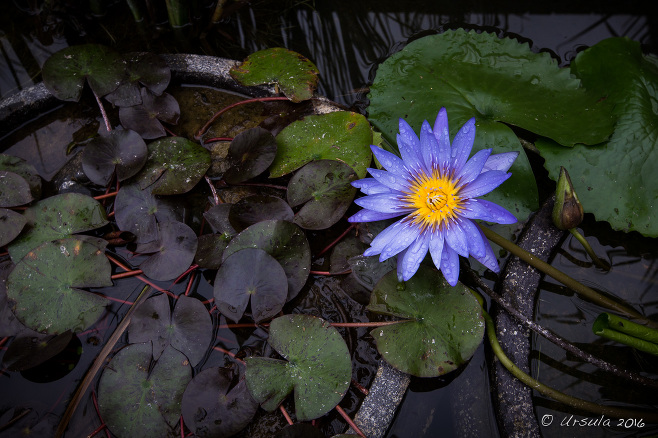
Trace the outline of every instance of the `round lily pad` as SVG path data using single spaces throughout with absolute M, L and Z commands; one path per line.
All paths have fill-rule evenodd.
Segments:
M 230 210 L 233 204 L 223 203 L 214 206 L 207 210 L 203 215 L 205 219 L 210 225 L 213 231 L 213 232 L 223 234 L 229 237 L 238 233 L 232 226 L 229 219 Z
M 177 124 L 180 114 L 180 108 L 178 103 L 174 97 L 167 93 L 158 96 L 150 92 L 145 88 L 141 88 L 141 104 L 127 107 L 121 107 L 119 111 L 119 115 L 122 125 L 127 129 L 135 131 L 142 137 L 146 139 L 152 139 L 165 136 L 167 133 L 161 121 L 170 124 Z
M 109 184 L 115 171 L 119 181 L 123 181 L 135 175 L 146 164 L 147 154 L 147 145 L 136 132 L 129 130 L 112 130 L 107 135 L 97 137 L 86 144 L 82 154 L 82 167 L 87 177 L 96 184 L 104 186 Z
M 351 358 L 345 342 L 337 330 L 324 320 L 308 315 L 297 314 L 282 316 L 273 320 L 270 325 L 269 343 L 285 360 L 256 357 L 247 358 L 246 382 L 252 397 L 267 411 L 274 411 L 287 395 L 294 390 L 296 418 L 300 421 L 308 421 L 324 415 L 336 406 L 344 396 L 349 386 L 351 378 Z
M 74 332 L 84 330 L 96 321 L 103 313 L 108 302 L 105 298 L 79 289 L 85 287 L 103 287 L 112 285 L 110 264 L 104 253 L 106 241 L 89 237 L 84 240 L 77 238 L 68 238 L 45 243 L 29 252 L 19 261 L 7 280 L 7 297 L 15 302 L 14 313 L 27 326 L 42 333 L 57 334 L 70 330 Z
M 22 158 L 4 154 L 0 154 L 0 171 L 5 171 L 14 173 L 22 177 L 26 181 L 30 188 L 32 199 L 37 200 L 41 197 L 41 187 L 42 183 L 41 178 L 35 167 L 30 164 Z M 3 190 L 2 187 L 2 183 L 0 183 L 0 194 Z
M 69 344 L 72 338 L 72 334 L 69 330 L 57 335 L 42 335 L 34 336 L 30 334 L 18 336 L 14 339 L 7 349 L 2 359 L 2 367 L 10 371 L 21 371 L 33 368 L 51 359 L 63 351 Z
M 183 223 L 175 221 L 157 223 L 158 231 L 158 237 L 155 241 L 139 244 L 135 250 L 137 253 L 152 254 L 147 260 L 140 264 L 140 269 L 150 278 L 161 281 L 175 279 L 189 268 L 195 256 L 197 247 L 197 237 L 193 230 Z
M 171 77 L 171 71 L 165 60 L 156 54 L 148 52 L 140 52 L 124 55 L 124 59 L 126 64 L 127 77 L 117 89 L 106 96 L 106 99 L 115 105 L 120 107 L 137 105 L 142 103 L 142 99 L 140 89 L 140 83 L 146 87 L 153 93 L 160 96 L 165 90 L 169 84 Z
M 263 173 L 272 163 L 276 154 L 277 147 L 275 138 L 270 132 L 260 127 L 256 127 L 242 132 L 235 137 L 230 143 L 227 159 L 230 165 L 229 169 L 223 175 L 224 180 L 230 184 L 237 184 L 248 180 Z
M 19 175 L 13 172 L 9 172 L 4 170 L 0 170 L 0 207 L 13 207 L 22 205 L 31 202 L 33 198 L 27 181 Z
M 341 162 L 333 160 L 318 160 L 307 164 L 296 173 L 288 184 L 287 197 L 290 206 L 294 208 L 304 204 L 295 216 L 294 223 L 306 229 L 319 230 L 328 228 L 342 218 L 352 202 L 356 193 L 356 188 L 352 187 L 351 182 L 357 179 L 356 173 L 347 165 Z
M 485 325 L 479 304 L 468 288 L 460 283 L 452 288 L 436 269 L 421 265 L 417 273 L 408 281 L 402 284 L 398 282 L 396 271 L 392 271 L 383 277 L 373 290 L 370 303 L 367 308 L 371 312 L 398 317 L 410 321 L 378 328 L 371 331 L 379 352 L 388 363 L 406 373 L 420 377 L 435 377 L 448 373 L 467 362 L 481 343 L 484 333 Z
M 207 234 L 205 235 L 198 236 L 198 243 L 197 250 L 193 263 L 202 268 L 211 269 L 218 269 L 221 264 L 223 252 L 231 238 L 223 234 Z
M 233 228 L 238 231 L 241 231 L 249 226 L 262 221 L 274 219 L 278 220 L 293 221 L 294 213 L 288 204 L 282 199 L 274 196 L 262 195 L 253 195 L 242 199 L 231 206 L 228 218 Z
M 26 220 L 24 216 L 14 211 L 0 207 L 0 247 L 5 246 L 18 236 L 21 231 L 26 224 Z

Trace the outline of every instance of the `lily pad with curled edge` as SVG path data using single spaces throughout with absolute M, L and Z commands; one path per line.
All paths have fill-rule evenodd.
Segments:
M 135 178 L 141 189 L 149 188 L 154 195 L 167 195 L 182 194 L 191 190 L 204 175 L 211 164 L 210 152 L 201 146 L 185 138 L 179 137 L 169 137 L 154 141 L 148 145 L 149 154 L 146 166 L 142 170 Z
M 0 207 L 12 207 L 19 206 L 30 203 L 33 199 L 29 185 L 25 179 L 16 173 L 3 170 L 0 170 Z
M 99 96 L 103 96 L 117 89 L 126 74 L 124 61 L 119 53 L 108 47 L 96 44 L 87 44 L 76 46 L 71 46 L 63 49 L 50 56 L 45 62 L 42 69 L 43 82 L 47 89 L 58 99 L 66 101 L 79 101 L 85 82 L 88 82 L 95 94 Z
M 231 76 L 243 85 L 277 84 L 282 93 L 293 102 L 300 102 L 311 98 L 318 84 L 318 69 L 310 60 L 298 53 L 282 48 L 271 48 L 256 52 L 250 55 L 242 63 L 231 68 L 230 72 Z
M 130 129 L 138 133 L 145 139 L 152 139 L 165 136 L 167 133 L 161 121 L 170 124 L 177 124 L 180 114 L 180 108 L 178 103 L 174 97 L 167 93 L 158 96 L 150 92 L 145 88 L 141 88 L 141 95 L 142 103 L 138 105 L 119 108 L 119 116 L 121 123 L 126 129 Z
M 158 230 L 158 238 L 154 241 L 140 244 L 135 248 L 136 253 L 153 254 L 147 260 L 140 264 L 140 269 L 150 278 L 161 281 L 174 279 L 187 270 L 193 261 L 197 247 L 197 236 L 191 228 L 182 222 L 170 221 L 157 224 Z
M 310 272 L 311 262 L 310 246 L 303 231 L 296 225 L 290 222 L 278 220 L 266 220 L 250 226 L 235 236 L 229 243 L 223 253 L 224 262 L 230 255 L 244 248 L 260 248 L 276 259 L 282 267 L 286 274 L 288 283 L 288 292 L 287 297 L 288 301 L 295 297 L 305 284 Z
M 394 367 L 406 373 L 420 377 L 436 377 L 454 370 L 469 360 L 481 343 L 484 333 L 485 325 L 479 304 L 468 288 L 460 283 L 452 288 L 436 269 L 421 265 L 417 273 L 406 283 L 398 283 L 396 271 L 391 271 L 378 282 L 371 295 L 371 300 L 367 308 L 371 312 L 395 317 L 409 321 L 377 328 L 370 331 L 379 352 L 386 361 Z
M 0 208 L 0 247 L 3 247 L 15 239 L 20 233 L 26 223 L 26 220 L 24 216 L 12 210 Z
M 278 261 L 262 249 L 254 248 L 245 248 L 233 253 L 223 261 L 217 272 L 214 283 L 214 292 L 215 302 L 220 312 L 230 320 L 237 322 L 241 319 L 250 301 L 251 303 L 252 318 L 258 323 L 276 316 L 281 310 L 286 302 L 288 291 L 288 286 L 286 274 Z
M 149 190 L 141 190 L 137 184 L 128 184 L 121 187 L 115 199 L 115 218 L 118 226 L 121 230 L 131 232 L 137 236 L 137 243 L 149 242 L 157 239 L 158 235 L 157 224 L 170 221 L 181 221 L 183 217 L 182 207 L 176 204 L 170 199 L 153 195 Z
M 253 195 L 242 199 L 231 206 L 228 217 L 233 228 L 238 231 L 241 231 L 249 226 L 262 221 L 272 219 L 289 221 L 293 221 L 294 214 L 290 206 L 282 199 L 274 196 L 264 195 Z
M 324 415 L 336 406 L 344 396 L 349 386 L 351 378 L 351 360 L 347 345 L 336 329 L 323 319 L 307 315 L 298 314 L 294 315 L 284 315 L 271 321 L 268 343 L 286 360 L 258 357 L 247 357 L 246 383 L 251 395 L 260 403 L 262 408 L 270 412 L 276 409 L 288 394 L 294 390 L 296 416 L 298 421 L 308 421 Z
M 360 178 L 365 177 L 367 168 L 370 164 L 372 157 L 372 153 L 370 148 L 373 138 L 372 130 L 367 119 L 358 113 L 342 111 L 318 115 L 311 115 L 292 123 L 285 128 L 276 136 L 277 146 L 277 153 L 275 159 L 270 168 L 270 177 L 279 177 L 294 171 L 313 160 L 328 159 L 342 161 L 352 168 Z
M 86 287 L 103 287 L 112 285 L 110 264 L 104 253 L 106 242 L 101 239 L 85 236 L 85 240 L 78 238 L 68 238 L 45 243 L 27 253 L 16 265 L 7 280 L 7 297 L 15 302 L 13 309 L 16 315 L 26 326 L 42 333 L 57 334 L 70 330 L 74 332 L 82 331 L 98 320 L 105 310 L 108 300 L 100 296 L 80 289 Z
M 37 202 L 25 210 L 24 215 L 26 222 L 25 231 L 9 245 L 9 252 L 12 260 L 16 263 L 26 255 L 29 251 L 45 242 L 68 237 L 74 234 L 95 229 L 105 225 L 108 223 L 105 211 L 101 204 L 90 196 L 74 193 L 68 193 L 53 196 Z
M 34 200 L 40 199 L 41 193 L 42 180 L 34 166 L 30 164 L 22 158 L 4 154 L 0 154 L 0 171 L 5 171 L 14 173 L 19 175 L 26 181 L 30 188 L 31 195 Z M 0 186 L 0 192 L 3 191 L 1 184 Z
M 153 345 L 153 356 L 156 361 L 168 345 L 183 353 L 194 367 L 202 360 L 210 345 L 212 338 L 212 320 L 206 307 L 197 299 L 182 295 L 177 300 L 172 314 L 168 297 L 165 293 L 147 299 L 136 311 L 127 330 L 129 343 L 141 343 L 151 341 Z
M 171 71 L 165 60 L 156 54 L 148 52 L 142 52 L 138 53 L 131 53 L 123 56 L 126 64 L 127 77 L 116 90 L 104 97 L 113 104 L 120 107 L 125 106 L 132 106 L 142 104 L 142 99 L 140 89 L 140 83 L 156 95 L 161 95 L 165 90 L 169 84 L 171 77 Z
M 242 132 L 233 139 L 230 144 L 227 159 L 231 167 L 223 175 L 224 180 L 230 184 L 237 184 L 248 180 L 263 173 L 272 163 L 276 154 L 277 147 L 275 138 L 270 132 L 260 127 L 256 127 Z
M 305 229 L 316 230 L 326 229 L 340 220 L 351 204 L 356 193 L 356 188 L 352 187 L 351 182 L 358 179 L 354 170 L 344 163 L 333 160 L 317 160 L 309 163 L 295 173 L 288 184 L 287 199 L 290 206 L 294 208 L 304 204 L 295 216 L 293 222 Z
M 181 401 L 186 387 L 192 378 L 192 369 L 186 357 L 172 346 L 168 347 L 154 364 L 151 342 L 140 344 L 132 344 L 121 349 L 104 369 L 99 382 L 98 393 L 98 405 L 103 419 L 113 435 L 120 438 L 141 437 L 176 437 L 175 429 L 180 429 Z
M 86 144 L 82 154 L 82 167 L 87 177 L 96 184 L 103 186 L 108 185 L 115 172 L 119 181 L 123 181 L 139 172 L 146 162 L 147 156 L 147 148 L 146 144 L 139 134 L 131 130 L 112 130 L 107 135 L 96 137 Z
M 198 374 L 194 378 L 188 385 L 183 395 L 182 404 L 182 416 L 188 428 L 199 438 L 229 437 L 237 433 L 249 424 L 256 413 L 259 405 L 248 392 L 244 378 L 237 380 L 237 375 L 234 379 L 232 369 L 214 367 L 205 369 Z

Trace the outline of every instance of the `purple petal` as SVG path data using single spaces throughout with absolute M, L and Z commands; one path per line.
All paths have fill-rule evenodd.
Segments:
M 384 220 L 392 218 L 399 216 L 405 213 L 382 213 L 367 209 L 363 209 L 358 212 L 352 216 L 347 219 L 349 223 L 370 222 Z
M 438 163 L 439 157 L 439 146 L 437 141 L 428 122 L 424 121 L 421 128 L 420 136 L 421 152 L 424 163 L 424 167 L 426 174 L 430 174 L 434 166 Z
M 475 257 L 480 263 L 486 267 L 494 272 L 498 273 L 500 269 L 496 258 L 492 248 L 490 244 L 486 238 L 483 232 L 478 227 L 481 237 L 484 243 L 485 249 L 485 254 L 482 258 Z
M 402 159 L 407 167 L 416 172 L 419 172 L 422 168 L 420 152 L 420 140 L 408 123 L 404 119 L 400 119 L 399 124 L 399 130 L 400 132 L 397 137 L 398 146 Z
M 442 253 L 441 262 L 441 270 L 443 273 L 444 277 L 451 286 L 456 286 L 459 276 L 459 257 L 457 253 L 449 246 L 445 245 Z
M 483 171 L 496 170 L 507 172 L 512 165 L 519 154 L 519 152 L 507 152 L 503 153 L 492 155 L 488 158 L 484 166 Z
M 506 173 L 501 171 L 494 170 L 482 173 L 473 181 L 462 187 L 458 194 L 462 198 L 471 198 L 480 196 L 490 192 L 501 184 L 511 176 L 511 173 Z
M 514 215 L 504 208 L 490 201 L 482 199 L 477 200 L 477 202 L 488 210 L 492 219 L 489 219 L 489 221 L 501 224 L 513 224 L 517 222 L 517 219 Z
M 402 192 L 409 188 L 409 183 L 407 179 L 397 175 L 395 173 L 376 169 L 368 168 L 368 172 L 379 182 L 389 188 L 397 191 Z
M 429 245 L 429 251 L 433 261 L 438 270 L 439 268 L 440 270 L 442 253 L 444 245 L 444 233 L 439 231 L 431 234 Z
M 462 186 L 476 179 L 480 174 L 485 163 L 491 153 L 492 149 L 484 149 L 479 151 L 471 157 L 456 175 L 457 178 Z
M 398 256 L 397 269 L 398 279 L 402 281 L 407 281 L 416 273 L 422 261 L 425 257 L 428 251 L 429 241 L 429 237 L 423 233 L 418 236 L 411 245 Z
M 376 194 L 354 199 L 356 204 L 364 208 L 383 213 L 402 213 L 407 210 L 401 204 L 398 194 Z
M 439 151 L 438 157 L 436 163 L 440 169 L 445 170 L 448 168 L 451 158 L 451 154 L 449 130 L 447 113 L 445 108 L 441 108 L 438 114 L 434 125 L 433 132 L 437 140 Z
M 469 256 L 467 238 L 466 234 L 458 222 L 451 222 L 447 227 L 445 234 L 445 242 L 455 251 L 460 255 L 467 257 Z
M 364 252 L 364 256 L 368 256 L 380 254 L 383 248 L 393 239 L 397 236 L 400 231 L 400 229 L 404 227 L 403 223 L 404 219 L 401 219 L 383 230 L 372 240 L 370 248 L 369 248 Z
M 377 147 L 373 145 L 371 149 L 377 160 L 385 169 L 398 175 L 408 178 L 409 176 L 409 171 L 405 165 L 403 160 L 396 155 L 381 148 Z
M 397 222 L 402 225 L 398 227 L 398 231 L 396 235 L 388 240 L 388 241 L 381 251 L 379 260 L 383 261 L 399 253 L 403 250 L 411 245 L 420 233 L 420 228 L 411 222 L 403 219 L 404 220 Z M 376 237 L 373 243 L 375 243 Z
M 373 178 L 364 178 L 351 183 L 352 186 L 360 189 L 362 193 L 369 195 L 387 193 L 391 193 L 391 190 Z
M 472 118 L 464 124 L 458 132 L 452 142 L 452 156 L 454 157 L 453 166 L 456 172 L 460 172 L 461 169 L 467 161 L 472 149 L 473 144 L 475 137 L 475 119 Z
M 467 240 L 468 247 L 468 251 L 470 255 L 476 258 L 484 257 L 486 252 L 485 245 L 481 236 L 480 232 L 479 227 L 469 220 L 468 219 L 464 220 L 460 220 L 460 224 L 466 236 Z

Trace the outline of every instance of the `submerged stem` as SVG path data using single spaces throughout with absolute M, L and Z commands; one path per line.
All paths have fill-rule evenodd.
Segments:
M 594 263 L 601 268 L 607 271 L 610 271 L 610 266 L 604 262 L 597 256 L 589 243 L 581 233 L 575 228 L 571 228 L 569 231 L 581 244 L 584 248 Z

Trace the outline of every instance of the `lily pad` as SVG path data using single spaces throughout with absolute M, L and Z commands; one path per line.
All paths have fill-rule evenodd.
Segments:
M 167 195 L 182 194 L 191 190 L 205 174 L 211 164 L 210 152 L 201 146 L 187 139 L 180 137 L 170 137 L 154 141 L 148 145 L 149 156 L 146 166 L 135 178 L 142 189 L 149 188 L 154 195 Z
M 295 216 L 294 222 L 303 228 L 313 230 L 319 230 L 328 228 L 342 218 L 352 202 L 356 193 L 356 188 L 352 187 L 351 182 L 356 180 L 357 176 L 353 169 L 343 163 L 333 160 L 318 160 L 307 164 L 296 173 L 288 184 L 287 197 L 290 206 L 294 208 L 304 204 Z
M 47 242 L 32 250 L 16 264 L 7 281 L 7 297 L 15 302 L 13 311 L 22 323 L 36 331 L 52 334 L 62 333 L 68 330 L 75 332 L 83 330 L 98 320 L 105 310 L 108 300 L 98 295 L 79 289 L 85 287 L 103 287 L 112 285 L 110 264 L 104 253 L 106 241 L 89 237 L 84 240 L 77 238 L 70 238 Z
M 193 263 L 197 265 L 201 268 L 212 269 L 218 269 L 221 264 L 223 252 L 231 238 L 223 234 L 207 234 L 199 236 L 198 237 L 197 251 Z
M 41 195 L 41 187 L 42 183 L 41 178 L 34 166 L 33 166 L 23 159 L 18 157 L 4 154 L 0 154 L 0 170 L 15 173 L 22 177 L 29 185 L 31 194 L 33 199 L 38 200 Z M 0 193 L 2 191 L 1 184 L 0 185 Z
M 66 193 L 48 198 L 37 202 L 24 211 L 26 222 L 25 231 L 9 245 L 9 252 L 12 259 L 15 263 L 26 255 L 29 251 L 45 242 L 68 237 L 74 234 L 98 228 L 108 223 L 104 209 L 99 202 L 88 196 L 75 193 Z
M 176 437 L 175 428 L 180 428 L 179 423 L 181 412 L 181 400 L 186 387 L 192 378 L 192 369 L 184 355 L 172 347 L 167 347 L 154 365 L 153 360 L 151 343 L 129 345 L 118 352 L 104 370 L 99 382 L 98 395 L 98 403 L 101 416 L 113 434 L 121 438 L 140 437 Z
M 16 337 L 9 346 L 2 359 L 2 366 L 9 371 L 21 371 L 29 369 L 39 365 L 54 357 L 64 350 L 69 344 L 72 338 L 72 334 L 69 330 L 57 335 L 44 335 L 34 336 L 29 334 Z
M 276 155 L 277 145 L 274 136 L 268 131 L 260 127 L 256 127 L 242 132 L 235 137 L 230 143 L 227 160 L 230 165 L 229 169 L 223 175 L 224 180 L 230 184 L 237 184 L 248 180 L 263 173 L 272 163 Z
M 348 390 L 351 378 L 351 358 L 345 342 L 337 330 L 324 320 L 313 316 L 297 314 L 282 316 L 273 320 L 270 325 L 269 343 L 286 361 L 271 358 L 251 357 L 246 359 L 247 365 L 246 378 L 248 390 L 267 412 L 275 410 L 287 395 L 294 390 L 296 416 L 298 421 L 308 421 L 324 415 L 336 406 Z
M 119 86 L 125 75 L 125 66 L 121 55 L 108 47 L 95 44 L 85 44 L 87 45 L 71 46 L 63 49 L 50 56 L 45 62 L 42 69 L 43 82 L 48 90 L 58 99 L 66 101 L 79 101 L 85 82 L 88 82 L 95 94 L 99 96 L 103 96 L 113 91 Z
M 244 61 L 230 70 L 231 76 L 243 85 L 277 84 L 284 95 L 294 102 L 300 102 L 311 98 L 318 84 L 318 69 L 310 60 L 298 53 L 282 48 L 270 48 L 253 53 Z
M 2 170 L 0 170 L 0 207 L 13 207 L 27 204 L 33 200 L 29 185 L 21 176 L 15 173 Z
M 341 111 L 324 114 L 308 116 L 292 123 L 285 128 L 276 136 L 277 152 L 275 159 L 270 168 L 270 177 L 279 177 L 294 171 L 313 160 L 328 159 L 342 161 L 351 167 L 357 174 L 361 178 L 365 177 L 367 168 L 370 164 L 372 157 L 372 153 L 370 148 L 373 138 L 371 127 L 367 119 L 358 113 Z
M 127 77 L 116 90 L 104 97 L 113 104 L 120 107 L 138 105 L 142 103 L 140 87 L 140 83 L 146 87 L 153 93 L 160 96 L 165 90 L 169 84 L 171 77 L 171 71 L 165 60 L 156 54 L 148 52 L 141 52 L 139 53 L 133 53 L 123 56 L 126 64 Z
M 225 259 L 217 272 L 214 283 L 214 298 L 219 310 L 222 314 L 232 321 L 237 322 L 241 319 L 248 304 L 251 300 L 252 318 L 258 323 L 276 316 L 281 310 L 286 301 L 288 293 L 288 286 L 286 274 L 279 262 L 262 249 L 252 248 L 245 248 L 234 253 Z
M 285 271 L 288 281 L 288 301 L 295 297 L 305 284 L 310 272 L 311 258 L 309 243 L 303 231 L 296 225 L 290 222 L 277 220 L 267 220 L 253 225 L 244 230 L 234 237 L 224 251 L 223 256 L 224 262 L 232 254 L 244 248 L 257 248 L 262 249 L 278 261 Z
M 274 196 L 262 195 L 253 195 L 245 198 L 232 205 L 228 217 L 233 228 L 238 231 L 242 231 L 249 226 L 264 220 L 278 220 L 293 221 L 294 213 L 288 204 L 282 199 Z
M 115 171 L 119 181 L 123 181 L 135 175 L 146 164 L 147 154 L 147 145 L 136 132 L 129 130 L 112 130 L 107 135 L 97 137 L 86 144 L 82 154 L 82 167 L 87 177 L 96 184 L 104 186 L 109 184 Z
M 213 232 L 223 234 L 228 237 L 235 235 L 237 232 L 232 226 L 229 220 L 230 211 L 232 204 L 224 203 L 215 205 L 203 213 L 204 218 L 210 225 L 213 231 Z
M 197 247 L 197 237 L 193 230 L 182 222 L 170 221 L 157 224 L 158 230 L 158 237 L 155 241 L 139 244 L 135 250 L 137 253 L 152 254 L 147 260 L 140 264 L 140 269 L 150 278 L 161 281 L 175 279 L 189 268 L 195 256 Z
M 161 121 L 170 124 L 177 124 L 180 114 L 180 108 L 178 103 L 174 97 L 167 93 L 158 96 L 152 93 L 145 88 L 141 88 L 141 104 L 127 107 L 121 107 L 119 111 L 119 117 L 124 128 L 132 130 L 136 132 L 142 137 L 146 139 L 152 139 L 165 136 L 167 133 Z
M 182 295 L 176 300 L 176 306 L 172 315 L 168 297 L 165 293 L 150 298 L 141 305 L 134 314 L 128 328 L 128 336 L 130 343 L 142 343 L 151 341 L 153 345 L 153 356 L 156 361 L 168 345 L 183 353 L 189 360 L 193 368 L 203 359 L 212 340 L 212 321 L 209 313 L 205 306 L 197 299 Z
M 379 352 L 386 361 L 394 367 L 406 373 L 420 377 L 436 377 L 454 370 L 468 361 L 479 346 L 483 338 L 485 326 L 479 303 L 467 288 L 460 283 L 452 288 L 436 269 L 421 265 L 417 273 L 408 281 L 403 284 L 398 283 L 396 271 L 392 271 L 382 278 L 373 291 L 367 309 L 372 312 L 410 320 L 393 325 L 379 327 L 371 331 Z

